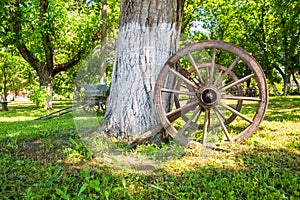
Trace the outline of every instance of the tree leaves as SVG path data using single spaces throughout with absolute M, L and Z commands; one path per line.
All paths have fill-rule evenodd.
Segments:
M 300 36 L 300 11 L 299 9 L 300 5 L 299 1 L 291 0 L 284 0 L 283 2 L 278 0 L 250 0 L 246 1 L 222 0 L 213 1 L 211 0 L 205 0 L 201 2 L 201 7 L 198 11 L 198 16 L 192 20 L 202 22 L 202 27 L 197 29 L 192 34 L 196 40 L 206 38 L 223 40 L 232 42 L 241 46 L 251 53 L 259 62 L 263 68 L 265 73 L 272 84 L 279 81 L 281 76 L 281 80 L 285 80 L 285 85 L 288 86 L 291 75 L 299 71 L 299 60 L 300 54 L 299 52 L 300 44 L 299 40 Z

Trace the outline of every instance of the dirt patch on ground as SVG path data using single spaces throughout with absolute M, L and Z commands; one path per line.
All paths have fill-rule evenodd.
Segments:
M 29 141 L 19 144 L 19 156 L 25 158 L 43 161 L 52 161 L 60 159 L 63 159 L 63 154 L 62 149 L 65 144 L 61 141 L 50 142 L 50 143 L 46 140 L 37 140 L 33 141 Z
M 70 147 L 73 145 L 69 143 L 69 139 L 70 135 L 63 132 L 59 132 L 57 133 L 51 134 L 50 136 L 43 138 L 26 141 L 22 142 L 18 144 L 18 154 L 20 157 L 37 160 L 44 161 L 55 161 L 61 159 L 63 159 L 65 156 L 63 152 L 63 148 L 66 147 Z

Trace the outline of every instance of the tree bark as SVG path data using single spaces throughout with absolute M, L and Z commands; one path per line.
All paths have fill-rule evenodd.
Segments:
M 7 101 L 8 92 L 7 89 L 7 81 L 6 68 L 6 64 L 5 62 L 2 70 L 3 74 L 3 101 Z
M 184 0 L 146 0 L 142 1 L 122 0 L 121 5 L 121 19 L 119 27 L 119 32 L 116 50 L 116 57 L 113 70 L 112 82 L 110 95 L 106 113 L 103 122 L 100 127 L 99 132 L 103 132 L 110 136 L 130 140 L 135 137 L 158 125 L 159 121 L 154 108 L 153 97 L 155 82 L 160 70 L 169 57 L 177 50 L 181 27 Z
M 279 92 L 277 87 L 276 86 L 274 82 L 272 82 L 271 85 L 273 89 L 275 96 L 279 96 Z
M 100 62 L 100 74 L 102 74 L 102 76 L 100 80 L 100 84 L 106 84 L 106 74 L 107 64 L 106 60 L 107 48 L 107 0 L 102 0 L 101 3 L 102 3 L 101 14 L 102 21 L 101 34 L 101 43 Z
M 300 93 L 300 85 L 295 75 L 295 71 L 293 74 L 292 72 L 293 81 L 295 82 L 297 89 L 297 93 Z
M 7 66 L 5 62 L 7 61 L 4 61 L 4 65 L 2 69 L 3 78 L 2 91 L 3 95 L 3 99 L 1 100 L 1 96 L 0 95 L 0 100 L 2 101 L 3 101 L 1 105 L 2 106 L 2 110 L 4 111 L 8 111 L 8 108 L 7 103 L 4 102 L 7 102 L 8 91 L 7 88 L 7 79 L 6 68 Z
M 284 91 L 284 96 L 287 96 L 288 95 L 290 91 L 291 85 L 290 77 L 291 77 L 290 73 L 287 73 L 287 71 L 284 77 L 284 86 L 283 93 Z

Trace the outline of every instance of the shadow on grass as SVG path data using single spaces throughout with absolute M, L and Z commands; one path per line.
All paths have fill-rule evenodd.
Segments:
M 59 118 L 48 120 L 32 120 L 16 121 L 0 122 L 0 143 L 5 142 L 9 142 L 26 141 L 31 140 L 48 137 L 48 136 L 52 135 L 61 130 L 67 129 L 74 126 L 73 118 L 71 113 L 69 113 Z
M 158 185 L 168 191 L 179 199 L 300 199 L 300 155 L 284 149 L 275 149 L 263 148 L 237 153 L 233 156 L 234 165 L 228 163 L 228 157 L 225 159 L 211 159 L 202 166 L 195 166 L 190 170 L 178 171 L 176 176 L 162 172 L 147 178 L 148 182 L 154 185 Z M 145 192 L 144 198 L 154 196 L 158 191 L 151 189 Z M 172 198 L 169 194 L 162 193 L 163 199 Z
M 268 109 L 266 114 L 264 120 L 271 121 L 300 121 L 300 96 L 285 96 L 287 97 L 282 97 L 270 98 L 268 106 Z
M 34 104 L 28 101 L 24 101 L 20 102 L 16 101 L 17 102 L 11 102 L 11 104 L 9 104 L 9 111 L 4 111 L 0 110 L 0 117 L 9 118 L 16 117 L 20 118 L 33 117 L 42 116 L 50 113 L 63 108 L 70 106 L 72 106 L 72 101 L 68 100 L 63 101 L 63 100 L 59 101 L 54 101 L 53 104 L 53 109 L 49 110 L 45 110 L 41 108 L 37 108 Z

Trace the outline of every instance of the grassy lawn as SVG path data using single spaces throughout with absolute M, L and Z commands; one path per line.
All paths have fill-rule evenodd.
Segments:
M 21 102 L 16 102 L 9 104 L 9 112 L 0 111 L 0 183 L 0 199 L 144 199 L 273 199 L 300 199 L 300 96 L 292 96 L 288 97 L 271 97 L 265 119 L 255 134 L 243 144 L 232 144 L 226 147 L 231 152 L 209 151 L 200 155 L 192 151 L 161 169 L 145 173 L 133 173 L 112 169 L 106 166 L 101 161 L 93 159 L 80 140 L 74 122 L 72 113 L 48 120 L 33 120 L 38 117 L 50 113 L 50 111 L 35 110 L 32 104 Z M 54 103 L 54 110 L 70 105 L 72 102 L 62 101 Z

